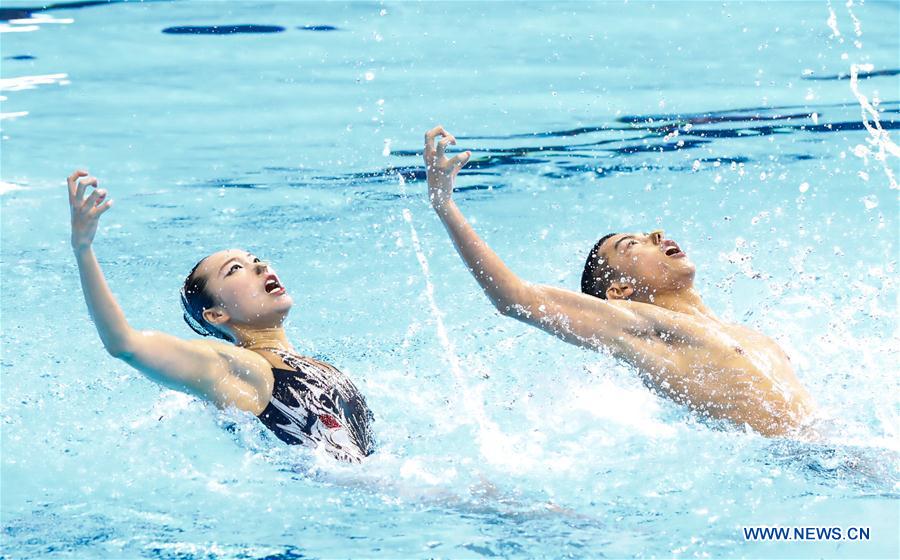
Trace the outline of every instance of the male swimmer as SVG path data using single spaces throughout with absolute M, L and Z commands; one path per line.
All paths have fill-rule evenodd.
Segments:
M 603 236 L 590 251 L 581 280 L 581 293 L 544 285 L 529 284 L 516 276 L 474 231 L 451 197 L 457 172 L 470 160 L 470 151 L 446 158 L 445 149 L 457 140 L 439 125 L 426 133 L 424 155 L 431 204 L 445 226 L 460 256 L 498 311 L 554 335 L 571 344 L 597 350 L 603 349 L 635 368 L 647 386 L 704 416 L 727 420 L 738 426 L 746 425 L 764 436 L 797 436 L 813 414 L 814 403 L 793 372 L 787 355 L 772 339 L 745 327 L 723 321 L 710 312 L 693 286 L 695 267 L 675 241 L 665 238 L 661 229 L 650 233 L 616 233 Z
M 350 379 L 331 365 L 299 354 L 285 335 L 283 324 L 294 302 L 272 268 L 250 253 L 235 249 L 216 252 L 200 260 L 187 277 L 180 295 L 186 321 L 196 333 L 219 340 L 186 340 L 159 332 L 135 330 L 127 321 L 108 286 L 92 248 L 100 217 L 113 205 L 105 190 L 98 188 L 98 180 L 78 170 L 67 179 L 71 217 L 71 238 L 87 306 L 106 350 L 160 384 L 198 396 L 220 407 L 233 407 L 255 414 L 277 437 L 287 443 L 319 447 L 337 459 L 356 463 L 373 452 L 372 415 L 363 397 Z

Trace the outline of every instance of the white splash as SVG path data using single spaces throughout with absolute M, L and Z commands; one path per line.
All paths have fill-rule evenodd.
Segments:
M 827 23 L 833 34 L 833 36 L 843 42 L 843 39 L 840 39 L 841 35 L 837 25 L 837 18 L 833 8 L 829 5 L 829 16 L 827 20 Z
M 411 242 L 425 280 L 425 294 L 434 319 L 438 337 L 455 382 L 461 393 L 461 400 L 470 418 L 474 419 L 478 427 L 477 436 L 482 455 L 491 463 L 518 472 L 530 465 L 532 460 L 515 452 L 511 437 L 503 433 L 497 424 L 490 420 L 484 410 L 481 396 L 471 389 L 466 382 L 462 366 L 442 319 L 443 314 L 438 307 L 434 297 L 434 289 L 426 256 L 421 246 L 409 209 L 403 209 L 402 214 L 410 229 Z
M 899 189 L 898 184 L 887 158 L 891 156 L 900 158 L 900 147 L 890 139 L 889 132 L 882 127 L 877 109 L 870 103 L 866 95 L 859 90 L 859 71 L 870 72 L 874 69 L 873 64 L 852 64 L 850 70 L 850 88 L 860 105 L 861 109 L 862 121 L 870 136 L 867 140 L 876 150 L 873 155 L 874 159 L 880 162 L 889 181 L 891 189 Z
M 860 71 L 868 73 L 874 71 L 874 65 L 867 63 L 862 64 L 850 63 L 850 89 L 860 105 L 863 124 L 869 134 L 868 143 L 875 148 L 871 155 L 880 163 L 889 182 L 890 188 L 896 190 L 900 187 L 888 161 L 891 156 L 900 158 L 900 147 L 891 140 L 889 132 L 882 127 L 877 109 L 860 89 L 859 84 L 859 75 Z M 858 39 L 862 35 L 861 23 L 852 10 L 854 0 L 848 0 L 846 4 L 847 11 L 854 26 L 854 33 Z M 836 38 L 843 42 L 838 28 L 836 15 L 829 2 L 829 17 L 827 22 Z M 854 153 L 859 157 L 861 151 L 858 146 Z M 856 44 L 857 48 L 861 48 L 861 44 L 857 39 Z M 844 54 L 841 59 L 849 58 Z M 864 153 L 869 156 L 868 151 Z
M 158 422 L 161 418 L 169 416 L 174 416 L 185 410 L 189 409 L 196 400 L 194 397 L 178 391 L 170 390 L 164 390 L 154 404 L 151 410 L 140 415 L 128 425 L 132 429 L 141 429 Z

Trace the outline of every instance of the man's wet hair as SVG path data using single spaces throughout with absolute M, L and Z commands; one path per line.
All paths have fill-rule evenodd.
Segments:
M 609 233 L 598 240 L 591 250 L 586 260 L 581 279 L 581 291 L 586 294 L 594 296 L 602 299 L 607 299 L 606 292 L 610 286 L 615 272 L 600 254 L 600 249 L 605 241 L 617 234 L 615 233 Z
M 225 340 L 229 342 L 234 342 L 231 337 L 208 322 L 203 315 L 204 311 L 215 306 L 215 302 L 206 288 L 207 278 L 197 273 L 205 258 L 195 265 L 185 280 L 181 292 L 181 302 L 183 309 L 183 320 L 198 334 L 205 336 L 211 336 Z

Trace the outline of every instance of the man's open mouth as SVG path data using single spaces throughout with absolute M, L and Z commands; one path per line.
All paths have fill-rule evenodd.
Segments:
M 281 295 L 286 291 L 276 276 L 272 275 L 267 278 L 265 285 L 265 291 L 270 294 L 275 295 Z
M 680 249 L 677 243 L 671 240 L 664 240 L 661 245 L 665 255 L 669 257 L 679 258 L 686 256 L 684 252 Z

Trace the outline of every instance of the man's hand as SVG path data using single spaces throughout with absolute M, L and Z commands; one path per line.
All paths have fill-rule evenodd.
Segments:
M 87 171 L 77 170 L 67 180 L 71 218 L 71 243 L 74 251 L 78 253 L 90 248 L 96 232 L 100 216 L 112 206 L 112 200 L 106 200 L 106 191 L 98 188 L 98 180 L 92 177 L 80 180 L 88 175 Z M 87 188 L 93 186 L 94 190 L 86 197 L 84 195 Z
M 456 139 L 440 125 L 428 131 L 425 135 L 424 159 L 426 166 L 426 172 L 430 198 L 433 208 L 438 209 L 450 200 L 456 176 L 460 170 L 469 160 L 471 152 L 467 151 L 448 159 L 445 155 L 446 146 L 456 144 Z M 435 145 L 435 140 L 438 136 L 442 138 Z

